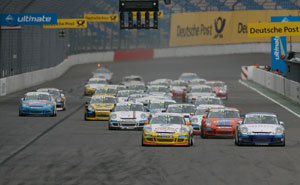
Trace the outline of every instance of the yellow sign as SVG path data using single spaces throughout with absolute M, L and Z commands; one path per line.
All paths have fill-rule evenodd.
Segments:
M 84 14 L 84 18 L 88 20 L 88 22 L 117 22 L 119 21 L 119 17 L 118 14 Z
M 184 13 L 172 14 L 171 18 L 170 39 L 170 47 L 187 46 L 195 45 L 226 44 L 248 43 L 259 42 L 270 42 L 270 38 L 265 37 L 249 38 L 248 35 L 248 23 L 255 23 L 270 22 L 272 16 L 298 16 L 298 10 L 250 10 L 248 11 L 230 11 L 206 12 Z M 300 37 L 298 36 L 296 37 L 292 37 L 292 41 L 300 41 Z
M 57 24 L 55 25 L 43 25 L 43 28 L 87 28 L 87 20 L 85 19 L 57 19 Z
M 164 13 L 161 9 L 159 12 L 158 10 L 158 18 L 163 18 L 164 17 Z M 155 12 L 149 12 L 149 18 L 152 19 L 153 19 L 154 15 L 153 17 L 154 13 Z M 141 18 L 144 19 L 145 17 L 145 13 L 147 12 L 142 11 L 141 14 Z M 138 12 L 133 12 L 133 16 L 136 17 L 137 13 Z
M 300 36 L 300 22 L 281 22 L 277 23 L 249 23 L 248 26 L 248 37 L 263 37 L 282 36 Z

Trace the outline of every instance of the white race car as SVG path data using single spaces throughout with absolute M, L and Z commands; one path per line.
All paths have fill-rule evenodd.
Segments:
M 279 121 L 276 115 L 272 113 L 264 113 L 258 112 L 260 113 L 247 113 L 245 116 L 244 120 L 238 123 L 236 130 L 235 139 L 235 144 L 238 145 L 244 145 L 248 144 L 257 145 L 274 145 L 285 146 L 285 132 L 284 123 Z
M 148 118 L 150 114 L 146 112 L 142 103 L 133 103 L 129 102 L 127 103 L 117 103 L 113 111 L 110 116 L 109 123 L 109 127 L 108 125 L 109 130 L 118 129 L 137 129 L 141 130 L 143 128 L 144 124 Z

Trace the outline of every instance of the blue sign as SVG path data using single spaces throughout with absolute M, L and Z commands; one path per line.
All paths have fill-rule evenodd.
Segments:
M 0 14 L 0 25 L 38 25 L 53 24 L 57 24 L 57 14 L 55 13 L 31 13 L 17 14 L 14 13 L 10 14 Z
M 281 71 L 284 76 L 287 70 L 286 63 L 280 57 L 284 55 L 286 58 L 287 54 L 287 39 L 284 35 L 284 37 L 272 37 L 271 40 L 271 57 L 272 61 L 271 66 L 272 64 L 272 70 L 277 70 Z M 275 17 L 271 17 L 271 22 L 300 22 L 300 17 L 298 16 L 273 16 Z

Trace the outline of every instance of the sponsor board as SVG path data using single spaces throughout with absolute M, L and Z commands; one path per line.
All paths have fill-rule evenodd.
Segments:
M 264 37 L 258 37 L 248 38 L 248 23 L 254 23 L 269 22 L 272 16 L 282 16 L 291 15 L 298 16 L 298 11 L 290 10 L 250 10 L 248 11 L 230 11 L 206 12 L 186 13 L 172 14 L 171 19 L 170 42 L 170 46 L 173 47 L 195 45 L 222 44 L 235 44 L 242 43 L 265 42 L 270 42 L 270 38 Z M 295 41 L 300 41 L 300 36 L 291 38 Z
M 64 28 L 87 28 L 87 20 L 85 19 L 57 19 L 57 24 L 53 25 L 43 25 L 43 28 L 47 29 Z
M 263 37 L 282 36 L 300 36 L 300 22 L 282 22 L 278 23 L 249 23 L 248 26 L 248 37 Z
M 15 26 L 0 26 L 0 30 L 20 30 L 21 28 L 21 26 L 17 25 L 13 25 Z
M 6 82 L 6 78 L 2 78 L 1 80 L 0 78 L 0 88 L 1 92 L 0 90 L 0 96 L 5 96 L 6 94 L 6 89 L 7 87 Z
M 11 25 L 38 25 L 53 24 L 57 24 L 57 14 L 55 13 L 19 13 L 21 14 L 15 13 L 11 13 L 13 14 L 0 14 L 0 25 L 10 26 Z
M 87 19 L 88 22 L 117 22 L 119 21 L 119 17 L 118 14 L 84 14 L 84 18 Z

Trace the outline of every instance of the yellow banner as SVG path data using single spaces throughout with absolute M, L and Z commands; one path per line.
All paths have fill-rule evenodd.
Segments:
M 87 20 L 85 19 L 57 19 L 57 24 L 55 25 L 43 25 L 43 28 L 47 29 L 48 28 L 52 29 L 53 28 L 87 28 Z
M 158 13 L 158 18 L 163 18 L 164 16 L 164 14 L 163 10 L 159 10 Z M 147 12 L 142 11 L 141 14 L 142 19 L 146 18 L 145 17 L 145 13 Z M 151 20 L 153 17 L 154 12 L 149 12 L 149 16 Z M 138 12 L 133 12 L 133 16 L 136 17 L 137 13 Z
M 117 22 L 119 21 L 119 17 L 118 14 L 84 14 L 84 18 L 88 20 L 88 22 Z
M 249 23 L 248 26 L 248 37 L 263 37 L 282 36 L 300 36 L 300 22 L 282 22 L 278 23 Z
M 226 11 L 208 12 L 186 13 L 172 14 L 171 19 L 170 44 L 170 47 L 198 45 L 221 44 L 251 43 L 256 42 L 270 42 L 270 38 L 265 37 L 251 38 L 248 37 L 248 23 L 270 22 L 272 16 L 298 16 L 298 10 L 254 10 L 252 11 Z M 299 36 L 291 38 L 294 41 L 300 41 L 300 37 Z

